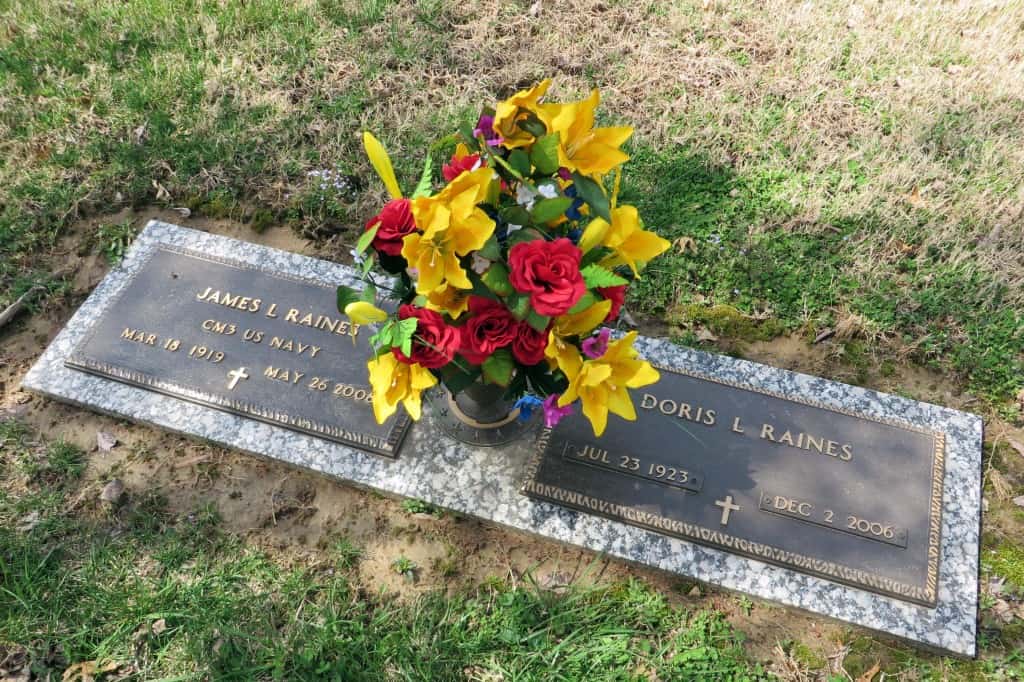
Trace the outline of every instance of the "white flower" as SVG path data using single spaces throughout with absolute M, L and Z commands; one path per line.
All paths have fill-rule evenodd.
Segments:
M 507 224 L 507 234 L 511 234 L 516 231 L 522 229 L 523 225 L 513 224 Z
M 356 265 L 360 265 L 364 263 L 365 259 L 364 255 L 357 252 L 355 249 L 350 249 L 350 255 L 352 256 L 353 260 Z
M 534 190 L 524 184 L 520 183 L 517 188 L 517 194 L 516 199 L 517 203 L 528 210 L 532 210 L 537 194 Z
M 558 190 L 553 183 L 538 184 L 538 193 L 545 198 L 551 199 L 559 196 Z

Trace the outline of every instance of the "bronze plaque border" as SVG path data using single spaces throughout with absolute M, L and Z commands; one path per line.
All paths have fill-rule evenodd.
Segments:
M 657 533 L 669 535 L 847 585 L 933 608 L 938 600 L 938 567 L 940 558 L 943 486 L 945 467 L 945 433 L 925 428 L 896 419 L 874 416 L 828 405 L 803 397 L 792 397 L 779 392 L 747 385 L 711 376 L 705 373 L 651 363 L 660 370 L 739 389 L 932 436 L 933 442 L 932 483 L 930 497 L 926 580 L 923 586 L 903 583 L 859 569 L 803 555 L 763 543 L 752 541 L 692 523 L 666 517 L 547 484 L 537 482 L 536 477 L 553 429 L 543 429 L 527 465 L 525 479 L 519 491 L 524 495 L 613 519 Z
M 391 459 L 397 459 L 399 449 L 412 423 L 410 416 L 402 410 L 396 415 L 385 439 L 350 430 L 280 411 L 266 408 L 244 401 L 233 400 L 163 380 L 146 373 L 93 360 L 84 354 L 84 349 L 97 332 L 100 323 L 131 287 L 134 280 L 144 269 L 157 252 L 164 251 L 224 266 L 253 271 L 262 275 L 323 288 L 331 286 L 317 279 L 288 274 L 233 259 L 202 253 L 191 249 L 160 243 L 145 254 L 119 291 L 113 296 L 65 361 L 65 366 L 101 377 L 244 417 L 355 448 Z M 360 440 L 384 441 L 382 448 Z M 290 422 L 300 420 L 301 424 Z

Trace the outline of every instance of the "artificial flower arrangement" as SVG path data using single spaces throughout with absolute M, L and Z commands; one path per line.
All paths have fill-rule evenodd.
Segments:
M 353 254 L 362 267 L 364 290 L 338 287 L 338 305 L 354 323 L 377 325 L 371 341 L 376 355 L 368 364 L 374 414 L 381 424 L 402 404 L 413 420 L 421 417 L 421 393 L 442 382 L 454 396 L 476 382 L 500 385 L 525 417 L 542 407 L 546 424 L 552 426 L 579 404 L 598 437 L 605 430 L 609 411 L 631 421 L 637 417 L 628 390 L 657 382 L 659 373 L 633 349 L 635 331 L 611 341 L 609 325 L 617 320 L 630 280 L 638 278 L 646 263 L 667 249 L 670 243 L 644 228 L 636 207 L 617 204 L 621 167 L 629 158 L 620 148 L 633 132 L 629 127 L 594 127 L 598 90 L 582 101 L 566 103 L 541 102 L 551 82 L 546 80 L 483 111 L 475 128 L 468 127 L 450 139 L 457 144 L 450 161 L 441 168 L 446 184 L 434 194 L 429 155 L 418 187 L 408 198 L 402 194 L 384 147 L 368 132 L 363 135 L 365 151 L 392 198 L 369 220 Z M 372 276 L 375 268 L 391 274 L 389 298 L 399 303 L 393 314 L 377 306 L 378 289 L 385 287 Z

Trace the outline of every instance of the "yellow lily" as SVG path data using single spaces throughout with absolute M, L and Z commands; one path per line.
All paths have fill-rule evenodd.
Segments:
M 604 354 L 600 358 L 583 360 L 575 347 L 565 353 L 565 364 L 559 358 L 559 366 L 569 379 L 569 385 L 559 398 L 558 405 L 564 407 L 578 398 L 581 402 L 583 414 L 590 420 L 595 436 L 601 436 L 606 428 L 608 412 L 612 412 L 629 421 L 636 420 L 636 412 L 627 389 L 636 388 L 654 383 L 659 380 L 660 374 L 646 361 L 640 359 L 633 345 L 638 332 L 634 331 L 609 344 Z
M 387 317 L 387 313 L 383 310 L 368 302 L 362 301 L 354 301 L 345 306 L 344 312 L 354 324 L 362 325 L 384 321 Z
M 652 232 L 644 230 L 638 211 L 634 206 L 624 205 L 611 210 L 611 224 L 601 218 L 594 218 L 588 225 L 578 245 L 584 253 L 597 246 L 606 246 L 614 252 L 603 259 L 600 264 L 609 268 L 624 264 L 628 265 L 637 277 L 646 263 L 669 248 L 670 242 Z
M 550 366 L 560 368 L 567 376 L 571 373 L 578 373 L 579 367 L 583 360 L 578 348 L 574 345 L 566 341 L 552 329 L 549 333 L 548 343 L 545 349 L 545 354 Z
M 580 312 L 574 314 L 569 313 L 556 318 L 552 329 L 558 336 L 565 337 L 575 336 L 588 334 L 600 325 L 604 321 L 611 309 L 612 301 L 605 299 L 597 302 Z
M 448 314 L 454 321 L 468 309 L 469 291 L 461 290 L 448 284 L 444 284 L 426 294 L 427 301 L 425 307 L 431 310 Z
M 421 294 L 428 294 L 445 283 L 460 289 L 471 289 L 472 285 L 459 262 L 459 257 L 481 248 L 494 231 L 496 223 L 476 205 L 485 200 L 493 180 L 494 170 L 484 167 L 471 172 L 463 172 L 434 197 L 423 197 L 413 200 L 411 208 L 415 223 L 424 232 L 407 235 L 403 241 L 402 256 L 418 271 L 416 291 Z
M 534 136 L 518 127 L 518 122 L 528 117 L 530 113 L 534 113 L 547 125 L 546 115 L 539 104 L 539 99 L 545 94 L 551 83 L 551 79 L 546 79 L 527 90 L 521 90 L 508 99 L 496 105 L 493 127 L 494 132 L 503 138 L 502 147 L 511 148 L 527 146 L 533 143 Z
M 393 199 L 401 199 L 402 195 L 389 157 L 383 145 L 370 132 L 364 131 L 363 136 L 364 148 L 370 161 L 377 173 L 384 183 L 386 188 Z
M 369 361 L 367 365 L 372 389 L 372 403 L 375 419 L 381 425 L 395 412 L 400 401 L 410 416 L 417 421 L 421 415 L 421 393 L 437 384 L 437 379 L 429 370 L 416 363 L 411 364 L 402 362 L 389 352 Z
M 599 177 L 628 160 L 629 156 L 618 148 L 632 135 L 632 127 L 616 127 L 594 128 L 594 112 L 600 101 L 599 91 L 595 88 L 589 97 L 578 102 L 563 104 L 549 104 L 541 105 L 542 118 L 548 126 L 549 133 L 556 132 L 560 134 L 559 157 L 560 165 L 588 176 Z

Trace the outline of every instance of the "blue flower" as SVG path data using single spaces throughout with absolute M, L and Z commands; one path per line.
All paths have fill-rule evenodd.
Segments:
M 583 199 L 576 198 L 564 215 L 570 220 L 577 221 L 583 217 L 579 210 L 583 205 Z
M 513 407 L 519 409 L 518 419 L 521 421 L 526 421 L 530 419 L 534 411 L 543 405 L 543 401 L 535 395 L 529 394 L 525 394 L 516 401 Z

